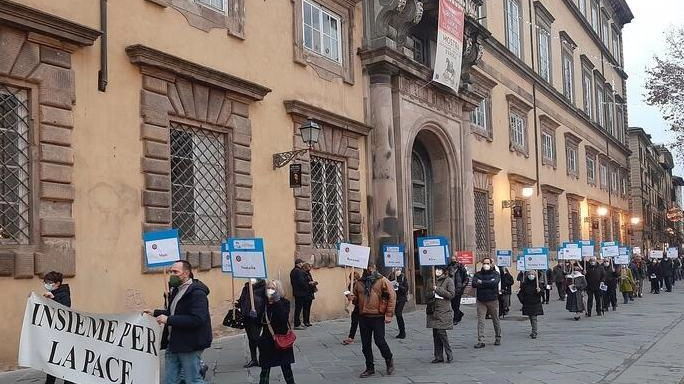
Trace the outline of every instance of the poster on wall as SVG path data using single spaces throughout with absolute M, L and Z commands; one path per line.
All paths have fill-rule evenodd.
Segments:
M 437 38 L 437 45 L 434 66 L 433 80 L 450 88 L 457 93 L 459 89 L 461 73 L 463 41 L 465 13 L 463 8 L 457 0 L 439 0 L 439 8 Z
M 404 253 L 404 245 L 383 245 L 383 254 L 384 266 L 390 268 L 405 268 Z

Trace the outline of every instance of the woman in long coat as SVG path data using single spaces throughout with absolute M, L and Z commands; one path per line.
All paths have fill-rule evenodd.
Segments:
M 280 350 L 275 347 L 273 336 L 270 329 L 276 334 L 285 335 L 290 328 L 289 321 L 290 302 L 283 295 L 283 289 L 282 284 L 279 280 L 269 281 L 266 290 L 267 303 L 264 313 L 264 321 L 263 332 L 259 341 L 259 364 L 261 368 L 260 380 L 260 384 L 269 384 L 270 371 L 272 367 L 280 366 L 286 383 L 291 384 L 295 383 L 291 365 L 295 363 L 293 348 L 286 350 Z
M 446 362 L 450 363 L 453 359 L 452 351 L 449 342 L 446 330 L 453 330 L 453 310 L 451 305 L 451 301 L 455 295 L 455 285 L 453 279 L 448 276 L 443 267 L 437 267 L 435 271 L 436 277 L 436 282 L 433 288 L 434 296 L 434 305 L 428 305 L 434 309 L 427 309 L 427 328 L 433 328 L 434 354 L 435 357 L 432 363 L 440 363 L 444 362 L 444 353 L 446 353 Z
M 624 304 L 628 303 L 630 296 L 636 289 L 636 285 L 631 271 L 629 267 L 623 266 L 618 266 L 618 271 L 619 275 L 618 279 L 619 283 L 619 288 L 623 296 Z
M 576 266 L 571 274 L 567 275 L 565 285 L 566 283 L 566 293 L 567 297 L 566 304 L 566 309 L 571 312 L 575 313 L 574 320 L 578 321 L 581 317 L 581 314 L 585 311 L 584 292 L 587 286 L 586 278 L 584 276 L 581 272 L 581 267 Z
M 525 274 L 525 278 L 521 285 L 518 297 L 522 305 L 522 314 L 529 317 L 531 325 L 531 330 L 530 337 L 535 340 L 537 336 L 537 316 L 544 315 L 543 311 L 542 298 L 544 293 L 537 283 L 535 271 L 527 271 Z

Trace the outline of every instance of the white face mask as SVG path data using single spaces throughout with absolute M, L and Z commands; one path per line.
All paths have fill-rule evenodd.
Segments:
M 484 263 L 483 268 L 485 271 L 489 271 L 491 269 L 491 265 L 489 264 L 485 264 Z
M 395 270 L 395 274 L 397 277 L 401 275 L 402 273 L 402 271 L 401 270 L 397 270 L 396 272 Z
M 443 271 L 438 269 L 438 270 L 435 271 L 435 275 L 438 277 L 441 277 L 443 275 Z
M 535 280 L 536 276 L 534 275 L 529 275 L 527 276 L 529 280 Z
M 44 286 L 47 291 L 51 291 L 55 290 L 54 284 L 49 283 L 45 283 Z
M 269 296 L 269 297 L 274 295 L 276 291 L 275 289 L 269 288 L 266 291 L 266 295 Z

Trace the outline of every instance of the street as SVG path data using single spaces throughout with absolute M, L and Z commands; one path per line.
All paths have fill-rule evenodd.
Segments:
M 545 316 L 540 317 L 540 335 L 535 341 L 529 338 L 529 321 L 518 314 L 520 305 L 514 296 L 510 315 L 502 322 L 503 337 L 501 346 L 493 346 L 493 328 L 489 320 L 486 329 L 488 333 L 486 349 L 475 350 L 476 321 L 473 305 L 464 306 L 465 319 L 449 333 L 455 361 L 451 364 L 432 364 L 432 330 L 424 328 L 425 316 L 422 310 L 406 314 L 408 338 L 404 340 L 393 339 L 397 329 L 394 323 L 387 329 L 387 337 L 395 357 L 396 373 L 390 377 L 384 376 L 385 367 L 376 348 L 376 377 L 359 380 L 358 375 L 364 367 L 359 334 L 354 344 L 346 347 L 340 344 L 349 328 L 347 319 L 318 323 L 306 330 L 297 332 L 295 376 L 297 384 L 311 384 L 327 382 L 348 383 L 484 383 L 488 384 L 535 383 L 651 383 L 684 384 L 684 369 L 678 352 L 684 349 L 684 288 L 682 282 L 672 293 L 650 294 L 627 305 L 620 304 L 616 312 L 611 311 L 605 316 L 584 318 L 576 323 L 565 309 L 555 290 L 551 292 L 551 303 L 544 307 Z M 240 367 L 245 363 L 246 338 L 241 335 L 216 340 L 212 348 L 203 354 L 210 368 L 207 378 L 208 383 L 246 384 L 258 382 L 259 368 L 245 369 Z M 42 383 L 45 377 L 32 369 L 0 374 L 0 384 L 29 383 Z M 271 383 L 283 383 L 282 375 L 278 367 L 271 370 Z

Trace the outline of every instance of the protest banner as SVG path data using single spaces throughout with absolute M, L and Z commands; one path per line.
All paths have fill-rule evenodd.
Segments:
M 641 255 L 641 248 L 639 247 L 634 247 L 633 250 L 633 254 L 636 255 Z
M 562 258 L 564 260 L 582 260 L 582 250 L 583 252 L 582 245 L 578 242 L 563 242 L 563 248 L 564 254 Z M 559 255 L 559 260 L 561 258 Z M 592 251 L 593 253 L 593 248 Z M 560 255 L 560 251 L 559 254 Z
M 517 270 L 518 272 L 525 271 L 525 263 L 524 258 L 523 256 L 519 256 L 517 259 Z
M 267 278 L 267 272 L 264 249 L 263 238 L 247 238 L 241 239 L 235 238 L 231 238 L 227 240 L 228 246 L 227 250 L 230 255 L 231 267 L 231 272 L 234 278 Z
M 582 251 L 581 250 L 581 255 L 584 260 L 595 257 L 594 256 L 594 250 L 595 242 L 592 240 L 582 240 L 578 243 L 580 243 Z
M 523 253 L 524 259 L 524 266 L 525 270 L 544 270 L 548 269 L 548 248 L 539 247 L 537 248 L 526 248 Z
M 438 266 L 447 264 L 448 254 L 448 240 L 444 237 L 421 237 L 417 239 L 419 259 L 420 266 Z
M 145 256 L 147 267 L 153 267 L 168 266 L 180 260 L 180 246 L 178 232 L 177 228 L 168 230 L 148 232 L 143 234 L 143 239 L 145 247 Z
M 404 245 L 383 245 L 383 254 L 384 266 L 390 268 L 405 268 L 404 253 Z
M 610 241 L 608 242 L 602 242 L 601 245 L 601 257 L 604 258 L 610 258 L 619 256 L 619 243 L 615 241 Z
M 465 12 L 463 8 L 457 0 L 439 0 L 438 12 L 437 45 L 434 66 L 433 81 L 440 83 L 450 88 L 457 94 L 459 90 L 461 71 Z
M 628 265 L 630 261 L 630 251 L 628 247 L 620 247 L 619 250 L 619 254 L 613 258 L 613 263 L 616 265 Z
M 366 269 L 368 266 L 370 254 L 370 247 L 346 243 L 340 243 L 338 253 L 338 265 L 356 268 Z
M 649 254 L 649 258 L 652 259 L 662 259 L 663 257 L 663 251 L 661 250 L 650 250 Z
M 232 268 L 230 256 L 230 253 L 228 249 L 228 244 L 227 242 L 223 242 L 222 244 L 221 242 L 221 260 L 222 260 L 221 264 L 222 272 L 226 273 L 230 273 L 232 272 Z
M 457 251 L 456 254 L 457 259 L 461 264 L 466 265 L 473 265 L 475 264 L 475 260 L 474 253 L 471 251 Z M 447 257 L 448 259 L 448 254 Z
M 497 260 L 496 262 L 497 266 L 506 267 L 511 267 L 512 265 L 512 251 L 510 250 L 497 250 L 496 252 Z
M 669 259 L 671 259 L 678 258 L 679 256 L 678 248 L 676 247 L 669 247 L 667 250 L 667 254 Z
M 102 384 L 137 384 L 142 383 L 159 384 L 160 372 L 159 350 L 162 330 L 153 317 L 141 313 L 100 315 L 88 313 L 69 308 L 33 293 L 28 298 L 22 327 L 18 362 L 20 366 L 29 367 L 43 371 L 53 376 L 77 383 Z

